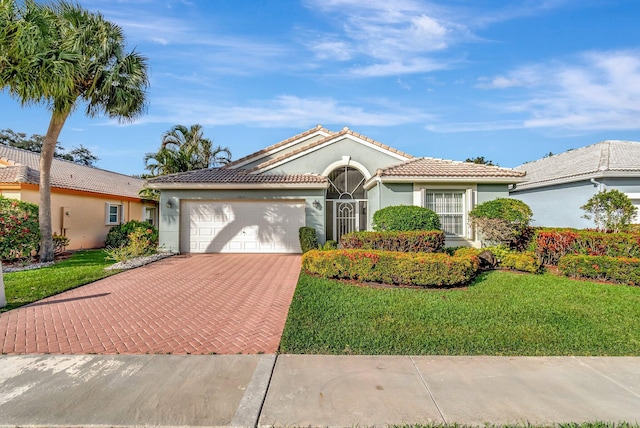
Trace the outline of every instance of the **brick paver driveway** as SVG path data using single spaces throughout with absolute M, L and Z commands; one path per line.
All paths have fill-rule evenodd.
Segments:
M 300 255 L 221 254 L 176 256 L 116 275 L 0 315 L 0 352 L 11 354 L 34 353 L 77 354 L 87 353 L 110 354 L 135 354 L 150 353 L 197 354 L 274 353 L 277 349 L 300 269 Z

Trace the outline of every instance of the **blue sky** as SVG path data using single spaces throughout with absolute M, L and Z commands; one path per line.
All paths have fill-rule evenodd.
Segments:
M 443 1 L 401 0 L 130 0 L 80 0 L 81 6 L 101 12 L 109 19 L 123 27 L 130 47 L 148 57 L 151 71 L 147 114 L 135 123 L 124 125 L 102 118 L 87 119 L 80 108 L 70 117 L 59 139 L 66 150 L 82 143 L 99 157 L 98 167 L 128 174 L 144 173 L 143 154 L 157 150 L 163 133 L 176 124 L 200 124 L 216 144 L 230 148 L 235 159 L 320 124 L 335 131 L 345 126 L 410 154 L 460 160 L 481 155 L 508 168 L 555 153 L 609 139 L 640 140 L 640 39 L 637 25 L 640 3 L 636 0 L 453 0 Z M 50 116 L 44 106 L 23 108 L 5 92 L 0 93 L 0 129 L 45 134 Z

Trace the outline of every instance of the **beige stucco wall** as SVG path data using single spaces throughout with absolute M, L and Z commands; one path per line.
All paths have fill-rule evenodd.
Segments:
M 125 222 L 131 220 L 143 220 L 145 203 L 103 195 L 93 195 L 85 193 L 63 193 L 52 191 L 51 197 L 52 209 L 52 227 L 53 233 L 67 236 L 71 240 L 67 249 L 88 249 L 104 247 L 104 240 L 108 231 L 113 225 L 106 225 L 106 203 L 121 204 L 123 208 Z M 37 189 L 29 190 L 21 189 L 19 200 L 39 204 L 39 194 Z M 16 191 L 10 190 L 0 191 L 6 197 L 16 197 Z M 145 206 L 154 206 L 148 202 Z M 64 216 L 63 211 L 69 213 Z

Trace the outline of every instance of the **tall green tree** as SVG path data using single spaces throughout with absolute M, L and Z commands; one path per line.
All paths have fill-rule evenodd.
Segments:
M 225 164 L 231 161 L 231 153 L 229 149 L 214 145 L 210 139 L 204 137 L 202 126 L 197 124 L 188 127 L 178 124 L 163 134 L 160 149 L 155 153 L 147 153 L 144 158 L 145 168 L 150 172 L 150 176 L 155 176 L 208 168 Z
M 34 152 L 41 153 L 43 144 L 45 138 L 43 135 L 33 134 L 29 137 L 24 133 L 20 132 L 17 133 L 10 129 L 0 130 L 0 144 L 2 144 Z M 94 167 L 99 158 L 93 154 L 90 150 L 82 145 L 75 147 L 71 150 L 67 152 L 57 141 L 54 154 L 54 158 L 66 160 L 82 165 L 87 166 Z
M 121 28 L 105 19 L 100 13 L 87 11 L 75 3 L 60 1 L 42 4 L 32 0 L 0 0 L 0 90 L 8 89 L 10 94 L 24 105 L 45 104 L 52 114 L 42 147 L 40 162 L 40 199 L 41 261 L 51 261 L 54 255 L 51 220 L 50 170 L 58 138 L 68 117 L 80 104 L 84 104 L 86 116 L 93 117 L 100 114 L 123 121 L 133 120 L 145 111 L 146 90 L 148 86 L 147 59 L 133 51 L 126 52 L 125 39 Z

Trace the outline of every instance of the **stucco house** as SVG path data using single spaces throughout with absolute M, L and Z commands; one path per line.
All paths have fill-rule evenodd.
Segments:
M 429 207 L 440 214 L 449 245 L 478 245 L 476 238 L 468 223 L 467 213 L 476 204 L 498 197 L 508 197 L 508 185 L 523 182 L 525 173 L 504 168 L 438 159 L 416 157 L 393 148 L 346 128 L 336 132 L 318 126 L 221 167 L 163 176 L 148 180 L 148 187 L 160 190 L 160 242 L 167 250 L 183 252 L 299 252 L 298 230 L 302 225 L 316 228 L 319 241 L 338 240 L 343 233 L 360 230 L 370 230 L 374 212 L 383 207 L 394 205 L 416 205 Z
M 137 194 L 144 186 L 144 180 L 104 170 L 80 165 L 67 161 L 54 158 L 51 169 L 51 187 L 52 225 L 53 233 L 66 236 L 71 240 L 67 249 L 103 248 L 107 232 L 114 225 L 131 220 L 147 220 L 157 224 L 157 202 L 144 200 Z M 39 162 L 40 154 L 0 144 L 0 195 L 32 203 L 39 204 Z
M 640 208 L 640 142 L 608 140 L 524 164 L 514 169 L 526 173 L 527 181 L 517 184 L 510 189 L 510 196 L 523 201 L 529 205 L 533 212 L 533 226 L 586 228 L 595 227 L 592 221 L 581 218 L 585 211 L 579 209 L 594 195 L 604 189 L 616 189 L 624 193 Z

